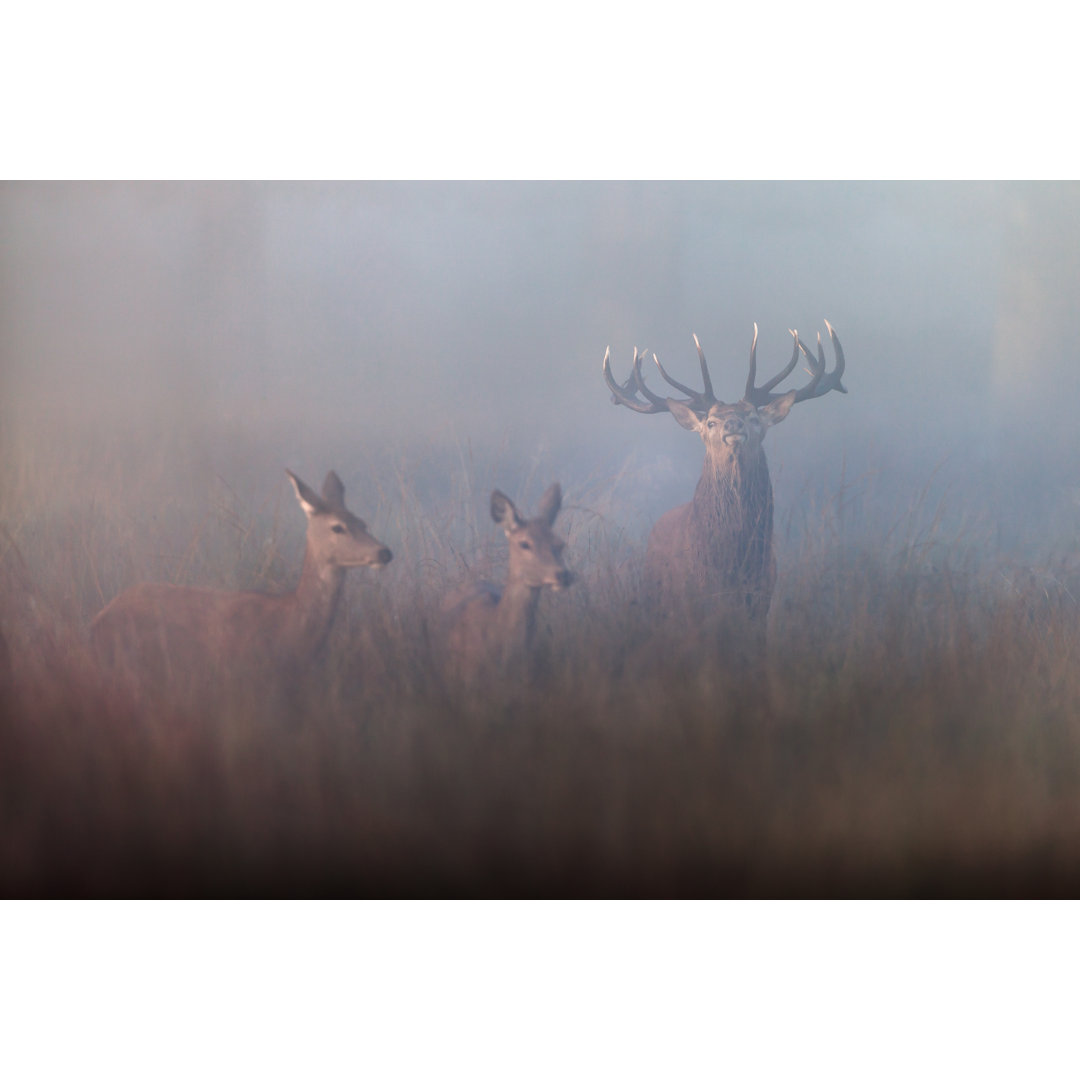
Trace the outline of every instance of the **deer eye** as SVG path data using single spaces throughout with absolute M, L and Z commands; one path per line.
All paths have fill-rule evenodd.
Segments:
M 520 548 L 524 550 L 531 550 L 532 546 L 530 542 L 526 540 L 520 540 L 519 543 Z
M 347 531 L 343 525 L 339 524 L 334 524 L 331 528 L 332 531 L 339 534 L 343 534 Z
M 709 420 L 707 423 L 707 427 L 710 429 L 714 428 L 718 425 L 716 420 Z

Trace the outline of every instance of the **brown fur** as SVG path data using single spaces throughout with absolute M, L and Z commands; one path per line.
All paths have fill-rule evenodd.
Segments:
M 762 443 L 768 427 L 783 420 L 792 405 L 792 395 L 788 395 L 759 409 L 745 401 L 732 405 L 716 403 L 703 418 L 678 402 L 670 402 L 671 411 L 681 425 L 700 434 L 707 450 L 702 472 L 692 501 L 668 512 L 656 524 L 650 535 L 646 558 L 646 578 L 652 599 L 668 612 L 681 615 L 692 613 L 696 618 L 716 616 L 728 621 L 746 616 L 752 636 L 762 641 L 776 575 L 773 547 L 773 497 L 770 477 Z
M 572 576 L 562 561 L 563 541 L 551 530 L 561 505 L 561 490 L 556 482 L 542 497 L 536 518 L 524 519 L 509 498 L 497 490 L 491 494 L 491 517 L 504 528 L 510 549 L 506 585 L 502 588 L 485 581 L 469 589 L 464 597 L 453 597 L 449 603 L 447 645 L 454 671 L 469 681 L 481 674 L 514 673 L 530 660 L 535 636 L 536 613 L 542 589 L 561 590 L 572 584 Z
M 688 397 L 684 400 L 661 397 L 647 387 L 640 368 L 645 354 L 635 349 L 633 368 L 624 384 L 615 382 L 606 352 L 601 370 L 614 402 L 640 413 L 670 412 L 681 426 L 701 435 L 706 453 L 702 474 L 691 502 L 663 514 L 650 534 L 645 569 L 650 598 L 663 614 L 710 620 L 716 625 L 731 624 L 732 636 L 738 641 L 741 624 L 749 627 L 748 639 L 762 648 L 776 574 L 773 546 L 773 499 L 771 483 L 762 443 L 768 428 L 782 421 L 795 403 L 819 397 L 833 390 L 846 393 L 841 381 L 845 368 L 843 352 L 832 325 L 825 321 L 837 359 L 833 371 L 828 371 L 819 333 L 816 358 L 792 331 L 793 349 L 790 361 L 777 375 L 758 387 L 756 362 L 757 328 L 756 323 L 744 398 L 731 405 L 716 400 L 703 351 L 695 336 L 704 387 L 700 393 L 671 378 L 653 354 L 662 378 Z M 799 390 L 773 392 L 793 371 L 801 353 L 805 359 L 811 381 Z
M 383 566 L 392 555 L 344 505 L 344 488 L 334 472 L 329 473 L 321 497 L 289 472 L 298 498 L 308 518 L 306 553 L 298 587 L 291 592 L 276 595 L 150 583 L 137 584 L 113 600 L 93 621 L 90 640 L 99 664 L 108 672 L 126 678 L 139 690 L 167 685 L 195 690 L 211 687 L 219 677 L 240 674 L 295 674 L 314 659 L 325 643 L 339 605 L 347 568 L 354 566 Z
M 744 605 L 755 620 L 763 621 L 767 615 L 776 574 L 772 544 L 773 522 L 773 492 L 764 453 L 759 452 L 750 463 L 734 463 L 727 470 L 715 472 L 707 461 L 691 502 L 670 510 L 659 519 L 650 534 L 646 558 L 646 575 L 651 587 L 668 603 L 681 604 L 689 602 L 727 608 Z

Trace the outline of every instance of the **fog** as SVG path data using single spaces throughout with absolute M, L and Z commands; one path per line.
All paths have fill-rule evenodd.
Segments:
M 754 321 L 759 327 L 759 368 L 767 375 L 787 362 L 792 327 L 808 341 L 830 320 L 846 350 L 848 392 L 801 405 L 767 443 L 781 515 L 814 486 L 872 476 L 872 502 L 883 509 L 908 504 L 931 484 L 946 503 L 980 504 L 1017 546 L 1070 534 L 1077 521 L 1076 436 L 1070 413 L 1080 380 L 1071 319 L 1080 275 L 1080 185 L 1015 183 L 696 183 L 6 184 L 0 187 L 0 366 L 6 502 L 44 457 L 60 455 L 75 483 L 94 477 L 111 445 L 124 463 L 109 473 L 123 484 L 165 448 L 177 475 L 213 475 L 232 485 L 282 486 L 284 465 L 318 481 L 333 466 L 350 486 L 391 460 L 425 472 L 426 485 L 482 459 L 479 481 L 517 490 L 535 473 L 532 495 L 557 477 L 570 489 L 621 475 L 624 523 L 643 531 L 661 510 L 689 498 L 701 463 L 701 444 L 666 416 L 640 416 L 613 406 L 601 379 L 601 359 L 610 345 L 615 376 L 625 378 L 636 345 L 654 350 L 676 378 L 696 383 L 695 332 L 709 360 L 718 396 L 731 401 L 741 394 Z
M 1041 184 L 465 184 L 9 184 L 0 188 L 0 455 L 0 834 L 1 888 L 14 895 L 775 896 L 1076 896 L 1078 886 L 1080 502 L 1070 313 L 1080 271 L 1080 186 Z M 704 448 L 670 417 L 613 406 L 600 369 L 607 347 L 622 380 L 638 346 L 655 350 L 675 378 L 698 386 L 697 334 L 721 399 L 741 396 L 755 321 L 761 379 L 787 365 L 793 327 L 809 342 L 829 319 L 844 346 L 846 391 L 799 403 L 765 440 L 775 499 L 776 579 L 763 567 L 757 627 L 750 584 L 702 588 L 685 606 L 649 589 L 644 540 L 659 515 L 692 497 Z M 512 549 L 488 512 L 495 485 L 531 516 L 552 481 L 563 484 L 557 531 L 574 588 L 513 590 L 510 605 L 461 606 L 478 578 L 507 581 Z M 329 521 L 316 514 L 311 547 L 284 468 L 318 487 L 329 468 L 392 561 L 312 584 Z M 489 618 L 475 679 L 451 622 L 481 609 Z

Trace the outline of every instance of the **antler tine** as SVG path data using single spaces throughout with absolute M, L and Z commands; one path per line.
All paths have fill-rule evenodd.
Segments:
M 758 326 L 756 322 L 752 325 L 754 330 L 750 355 L 748 376 L 744 396 L 746 400 L 752 401 L 755 393 L 756 374 L 757 370 L 756 361 L 756 349 L 758 334 Z
M 669 410 L 669 399 L 660 396 L 650 390 L 645 382 L 640 365 L 646 354 L 644 350 L 639 350 L 635 347 L 631 372 L 625 383 L 620 384 L 615 381 L 610 369 L 610 349 L 606 350 L 603 363 L 603 376 L 616 404 L 621 404 L 641 413 L 654 413 Z M 706 387 L 704 393 L 695 391 L 672 378 L 663 367 L 654 352 L 653 359 L 661 375 L 670 385 L 688 397 L 684 404 L 697 412 L 707 412 L 716 401 L 702 358 Z M 639 393 L 647 400 L 639 400 Z
M 641 364 L 646 354 L 646 349 L 639 352 L 635 349 L 635 355 L 632 370 L 636 388 L 651 404 L 663 409 L 667 408 L 665 399 L 653 393 L 645 383 L 643 374 L 641 370 Z M 659 364 L 654 353 L 653 358 Z
M 809 363 L 812 376 L 811 382 L 797 392 L 795 403 L 821 396 L 834 389 L 842 393 L 847 392 L 840 380 L 846 365 L 838 339 L 831 325 L 826 321 L 836 356 L 836 364 L 832 372 L 826 372 L 826 359 L 820 333 L 818 335 L 816 358 L 812 356 L 807 348 L 799 341 L 799 346 Z
M 820 332 L 816 334 L 817 357 L 817 363 L 816 370 L 820 370 L 824 375 L 827 363 L 824 351 Z
M 692 334 L 699 357 L 704 389 L 704 397 L 714 403 L 715 399 L 705 357 L 696 334 Z
M 799 345 L 798 336 L 796 331 L 790 331 L 794 339 L 792 355 L 787 365 L 783 368 L 781 372 L 768 381 L 760 388 L 762 392 L 766 393 L 770 392 L 790 375 L 794 369 L 798 361 L 799 353 Z
M 661 400 L 648 403 L 639 401 L 636 396 L 638 384 L 635 380 L 635 370 L 640 381 L 640 357 L 635 347 L 635 363 L 630 375 L 624 384 L 616 383 L 610 369 L 610 347 L 605 352 L 602 369 L 605 382 L 612 394 L 613 404 L 621 404 L 637 412 L 644 413 L 655 413 L 668 410 L 666 404 Z
M 757 324 L 755 323 L 748 378 L 744 399 L 758 407 L 765 405 L 784 395 L 780 393 L 772 393 L 773 389 L 789 376 L 797 364 L 800 348 L 797 331 L 789 330 L 794 339 L 792 356 L 786 366 L 777 374 L 760 387 L 756 387 L 756 348 L 758 332 Z
M 830 336 L 836 358 L 836 362 L 832 377 L 835 381 L 835 388 L 843 393 L 847 392 L 840 382 L 845 370 L 846 364 L 842 348 L 835 332 L 832 326 L 827 319 L 824 321 Z
M 825 322 L 832 339 L 837 358 L 836 366 L 832 372 L 826 372 L 826 361 L 819 332 L 818 337 L 818 354 L 816 358 L 799 338 L 797 330 L 790 330 L 793 340 L 793 350 L 791 358 L 783 370 L 760 387 L 753 386 L 756 376 L 755 347 L 751 352 L 750 377 L 747 384 L 746 400 L 759 407 L 784 396 L 782 393 L 773 393 L 774 389 L 792 373 L 801 353 L 806 359 L 811 380 L 807 385 L 796 391 L 795 403 L 821 396 L 834 389 L 847 393 L 839 380 L 845 369 L 843 353 L 831 324 Z M 756 348 L 756 323 L 754 344 Z
M 819 356 L 815 358 L 796 334 L 796 340 L 798 347 L 806 359 L 808 366 L 806 370 L 811 374 L 811 381 L 796 392 L 795 403 L 819 396 L 819 385 L 825 373 L 825 360 L 818 338 Z
M 665 370 L 655 353 L 653 355 L 654 361 L 662 377 L 673 387 L 686 395 L 693 400 L 699 399 L 702 395 L 672 378 Z

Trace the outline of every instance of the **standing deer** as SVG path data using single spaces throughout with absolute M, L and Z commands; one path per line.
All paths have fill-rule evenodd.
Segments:
M 785 369 L 761 386 L 757 386 L 756 349 L 758 329 L 755 325 L 744 397 L 732 405 L 716 400 L 703 351 L 695 335 L 704 389 L 698 393 L 670 377 L 654 354 L 653 358 L 663 380 L 688 397 L 684 400 L 660 397 L 646 386 L 640 366 L 645 353 L 635 352 L 632 370 L 625 383 L 618 384 L 611 374 L 608 349 L 603 360 L 603 375 L 616 403 L 640 413 L 670 412 L 681 426 L 700 435 L 705 445 L 705 462 L 692 501 L 668 511 L 656 523 L 649 536 L 645 565 L 646 582 L 652 596 L 668 610 L 687 604 L 709 613 L 745 614 L 759 646 L 764 645 L 764 632 L 776 575 L 773 547 L 773 492 L 762 441 L 768 428 L 782 421 L 796 403 L 819 397 L 834 389 L 846 394 L 841 381 L 845 366 L 843 351 L 833 327 L 826 321 L 836 358 L 835 370 L 828 372 L 820 333 L 815 358 L 792 330 L 793 354 Z M 779 394 L 773 390 L 793 372 L 801 352 L 806 357 L 811 380 L 801 389 Z
M 369 533 L 366 524 L 346 509 L 344 485 L 333 470 L 327 474 L 320 497 L 291 471 L 286 471 L 308 520 L 305 556 L 298 586 L 291 592 L 275 595 L 252 591 L 238 592 L 144 582 L 125 591 L 98 614 L 91 626 L 91 643 L 99 662 L 105 669 L 127 675 L 139 688 L 180 680 L 195 688 L 216 670 L 226 675 L 253 670 L 289 677 L 297 676 L 319 653 L 327 638 L 342 595 L 346 569 L 357 566 L 383 567 L 392 560 L 392 551 Z
M 561 487 L 554 482 L 541 497 L 536 517 L 524 519 L 510 498 L 498 490 L 493 491 L 490 504 L 491 516 L 504 530 L 509 546 L 509 562 L 506 583 L 502 589 L 489 582 L 482 582 L 461 599 L 451 596 L 449 606 L 448 647 L 454 664 L 466 679 L 471 679 L 487 664 L 501 669 L 528 662 L 534 641 L 537 605 L 543 588 L 558 592 L 572 585 L 573 576 L 563 563 L 564 541 L 551 530 L 561 506 Z

